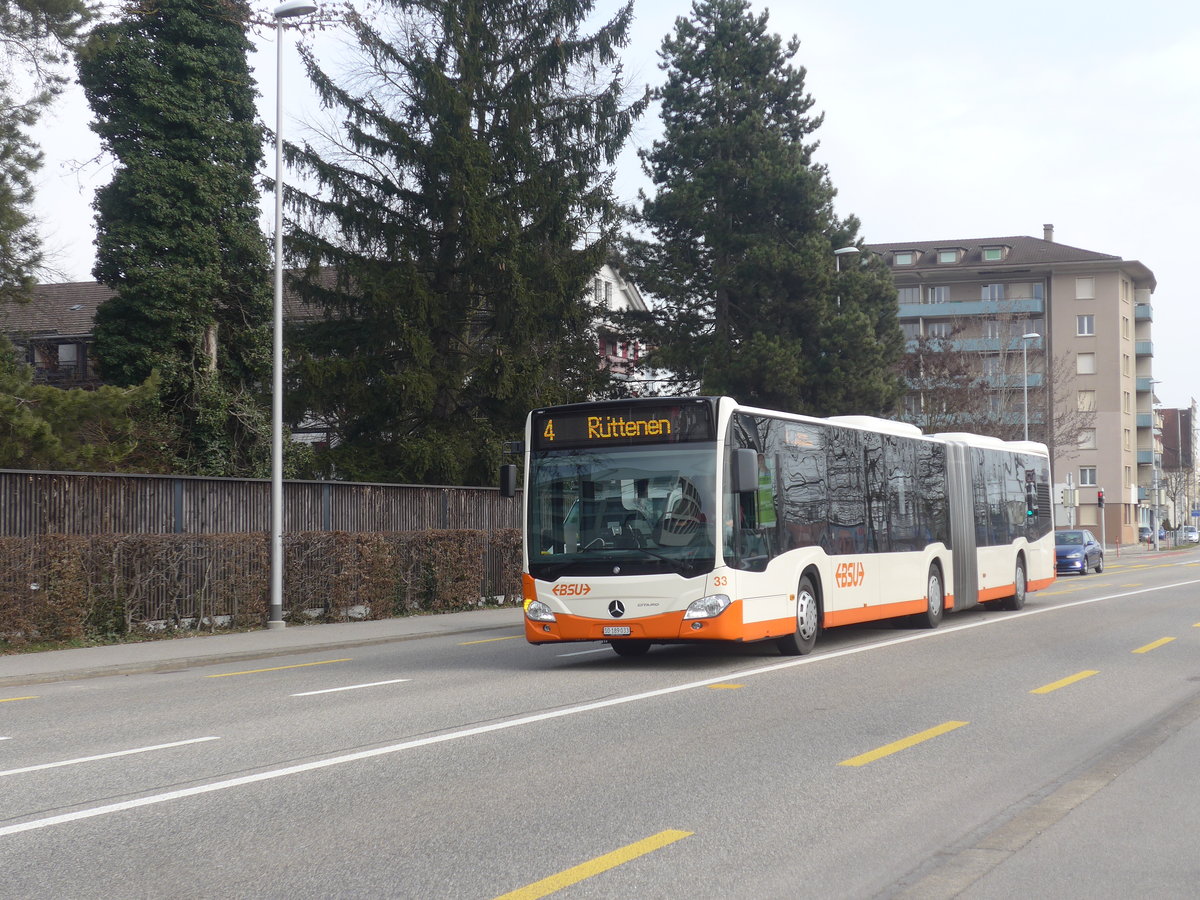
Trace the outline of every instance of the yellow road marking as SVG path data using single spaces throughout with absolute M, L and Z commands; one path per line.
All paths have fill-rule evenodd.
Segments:
M 509 893 L 503 895 L 496 900 L 536 900 L 551 894 L 689 836 L 692 832 L 676 830 L 667 830 L 626 846 Z
M 745 685 L 732 683 L 718 683 L 709 685 L 708 687 L 715 690 L 720 689 L 738 689 L 743 687 Z
M 1029 692 L 1035 694 L 1046 694 L 1066 686 L 1073 684 L 1086 678 L 1098 674 L 1098 670 L 1084 670 L 1076 674 L 1032 690 Z
M 460 642 L 460 646 L 462 646 L 492 642 L 509 640 L 524 637 L 523 633 L 522 635 L 517 635 L 502 637 L 476 640 L 464 642 Z
M 1165 637 L 1132 651 L 1132 653 L 1135 653 L 1139 654 L 1148 652 L 1164 645 L 1174 640 L 1174 637 Z
M 27 700 L 37 699 L 37 696 L 25 696 L 27 697 L 22 697 L 0 698 L 0 703 L 7 702 L 14 702 L 18 701 Z
M 204 676 L 209 678 L 226 677 L 274 671 L 304 667 L 308 667 L 336 663 L 340 662 L 351 661 L 351 658 L 345 658 L 331 660 L 266 668 L 210 675 Z
M 862 766 L 882 758 L 969 724 L 964 721 L 948 721 L 943 724 L 860 755 L 840 762 L 838 766 Z

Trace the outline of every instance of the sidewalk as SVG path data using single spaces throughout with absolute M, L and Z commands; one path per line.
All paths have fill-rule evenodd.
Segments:
M 297 625 L 279 629 L 167 639 L 94 647 L 0 656 L 0 688 L 113 675 L 122 675 L 177 670 L 199 665 L 208 665 L 274 657 L 309 651 L 326 651 L 445 635 L 465 634 L 503 629 L 517 633 L 523 624 L 520 605 L 507 608 L 330 624 Z

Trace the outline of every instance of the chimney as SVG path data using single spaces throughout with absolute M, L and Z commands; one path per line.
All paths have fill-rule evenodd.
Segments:
M 1052 223 L 1043 224 L 1044 237 L 1043 239 L 1048 242 L 1053 242 L 1054 238 L 1054 227 Z

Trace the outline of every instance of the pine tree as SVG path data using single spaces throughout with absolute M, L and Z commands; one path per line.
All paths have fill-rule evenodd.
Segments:
M 292 198 L 317 225 L 294 231 L 288 247 L 312 274 L 302 292 L 327 310 L 327 320 L 305 329 L 289 414 L 311 413 L 331 426 L 336 443 L 327 460 L 342 477 L 442 483 L 493 483 L 501 439 L 519 436 L 526 411 L 536 406 L 584 398 L 602 384 L 591 325 L 590 281 L 603 262 L 617 216 L 609 170 L 646 99 L 626 103 L 617 56 L 632 17 L 631 3 L 593 34 L 580 33 L 591 0 L 385 0 L 376 15 L 351 13 L 349 20 L 362 55 L 358 69 L 339 82 L 308 56 L 309 72 L 323 100 L 347 122 L 331 151 L 307 146 L 290 154 L 321 188 Z
M 120 20 L 95 29 L 79 57 L 79 78 L 97 119 L 91 125 L 117 164 L 113 180 L 97 192 L 97 279 L 115 290 L 115 296 L 98 308 L 95 343 L 104 378 L 120 385 L 138 384 L 154 370 L 161 372 L 164 408 L 188 439 L 180 465 L 196 474 L 245 475 L 265 473 L 269 457 L 269 424 L 259 392 L 269 366 L 270 281 L 266 243 L 257 225 L 259 195 L 254 180 L 262 159 L 263 129 L 255 122 L 255 86 L 248 67 L 247 6 L 242 0 L 162 0 L 150 7 L 129 2 Z
M 655 188 L 654 197 L 643 196 L 638 223 L 650 237 L 628 242 L 628 252 L 639 285 L 659 301 L 654 313 L 634 325 L 654 350 L 649 363 L 672 372 L 681 388 L 731 395 L 744 402 L 814 414 L 887 412 L 900 391 L 893 367 L 902 346 L 890 276 L 880 262 L 862 258 L 836 271 L 833 249 L 857 243 L 858 219 L 834 215 L 834 190 L 825 167 L 814 162 L 811 136 L 822 123 L 804 86 L 805 70 L 791 65 L 800 45 L 795 37 L 786 45 L 767 30 L 768 14 L 751 15 L 747 0 L 696 0 L 690 18 L 680 18 L 659 51 L 668 77 L 655 96 L 662 104 L 663 137 L 640 155 Z
M 164 472 L 172 456 L 171 433 L 158 418 L 156 403 L 157 379 L 153 376 L 144 384 L 124 389 L 106 385 L 95 390 L 69 389 L 34 383 L 33 368 L 19 361 L 10 342 L 0 335 L 0 468 L 7 468 L 103 472 Z
M 93 14 L 85 0 L 0 0 L 0 302 L 28 300 L 36 271 L 43 263 L 41 245 L 31 207 L 34 201 L 33 174 L 41 167 L 42 156 L 29 131 L 66 83 L 64 71 L 69 49 Z

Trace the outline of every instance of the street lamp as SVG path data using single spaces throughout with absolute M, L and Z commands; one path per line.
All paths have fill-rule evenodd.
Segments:
M 283 106 L 283 53 L 284 19 L 313 14 L 318 6 L 311 0 L 288 0 L 273 9 L 277 30 L 276 114 L 275 153 L 275 211 L 272 389 L 271 529 L 271 591 L 267 628 L 272 629 L 284 628 L 282 596 L 283 574 L 283 499 L 282 483 L 283 461 L 283 277 L 282 250 L 283 245 L 282 184 L 283 153 L 282 132 Z
M 840 273 L 840 262 L 842 257 L 847 255 L 860 253 L 859 248 L 852 246 L 848 246 L 833 250 L 835 257 L 835 272 Z
M 1024 418 L 1024 440 L 1029 441 L 1029 429 L 1028 380 L 1027 355 L 1028 342 L 1041 337 L 1040 333 L 1027 333 L 1022 335 L 1023 363 Z

